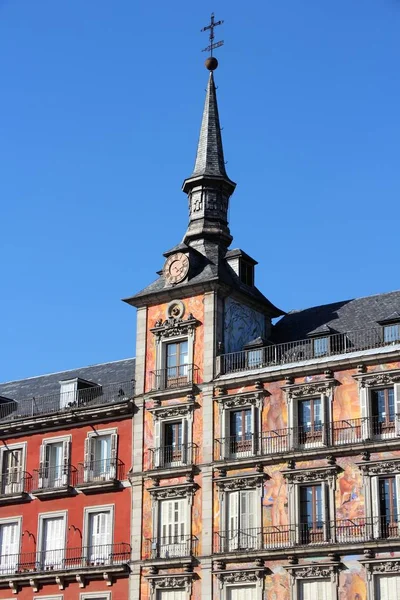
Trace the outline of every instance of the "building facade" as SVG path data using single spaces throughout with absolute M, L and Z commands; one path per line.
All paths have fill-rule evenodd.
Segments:
M 160 276 L 145 289 L 124 301 L 137 308 L 136 359 L 49 376 L 51 382 L 28 380 L 1 385 L 2 490 L 0 498 L 0 598 L 87 600 L 386 600 L 400 597 L 400 291 L 284 313 L 255 287 L 257 262 L 241 249 L 231 249 L 232 238 L 228 223 L 228 206 L 236 185 L 226 174 L 214 78 L 216 62 L 212 60 L 194 170 L 182 186 L 189 199 L 189 224 L 182 242 L 167 252 Z M 51 384 L 53 397 L 37 402 L 41 390 Z

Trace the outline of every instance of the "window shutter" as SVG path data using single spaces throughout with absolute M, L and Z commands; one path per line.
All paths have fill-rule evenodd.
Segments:
M 84 449 L 84 481 L 87 482 L 90 480 L 90 472 L 93 467 L 93 462 L 94 440 L 93 436 L 87 436 L 85 440 Z
M 46 458 L 46 446 L 47 445 L 43 444 L 40 446 L 39 455 L 39 463 L 38 484 L 38 488 L 41 489 L 44 487 L 45 466 Z
M 161 462 L 160 459 L 162 450 L 161 449 L 161 424 L 159 420 L 160 419 L 156 419 L 154 423 L 154 447 L 155 445 L 154 453 L 155 451 L 154 459 L 155 467 L 159 467 Z
M 298 431 L 299 427 L 298 410 L 298 401 L 293 398 L 290 400 L 292 417 L 290 424 L 291 430 L 291 448 L 293 449 L 298 446 Z
M 239 537 L 239 533 L 238 529 L 239 523 L 239 492 L 230 492 L 228 496 L 228 534 L 229 548 L 230 550 L 234 549 L 238 547 Z
M 255 490 L 246 490 L 239 492 L 240 518 L 241 544 L 242 547 L 247 547 L 252 548 L 256 547 L 257 541 L 257 532 L 255 528 Z
M 182 463 L 186 465 L 189 461 L 188 446 L 187 439 L 188 441 L 188 421 L 185 417 L 182 421 L 182 444 L 181 448 L 182 458 Z
M 65 486 L 69 485 L 69 473 L 70 451 L 70 441 L 64 439 L 62 447 L 62 485 Z
M 378 576 L 378 596 L 379 600 L 391 600 L 389 596 L 389 577 L 387 576 Z
M 222 458 L 228 458 L 230 455 L 232 446 L 230 436 L 231 436 L 230 425 L 230 415 L 231 415 L 230 411 L 224 408 L 222 412 L 222 437 L 224 438 L 223 445 L 223 454 Z
M 374 538 L 379 538 L 380 534 L 380 519 L 379 496 L 379 477 L 371 477 L 371 483 L 372 505 L 372 529 Z
M 397 507 L 396 505 L 397 516 L 397 520 L 399 531 L 399 536 L 400 534 L 400 474 L 398 474 L 394 477 L 396 477 L 396 501 Z
M 321 394 L 321 416 L 322 438 L 322 445 L 328 445 L 329 441 L 328 432 L 329 419 L 328 418 L 328 403 L 330 398 L 324 394 Z
M 110 479 L 113 479 L 117 477 L 117 453 L 118 437 L 117 433 L 112 433 L 110 437 L 111 438 L 110 455 L 110 476 L 109 474 Z
M 371 435 L 370 410 L 370 398 L 369 389 L 365 386 L 360 388 L 360 403 L 362 422 L 362 438 L 365 440 L 370 439 Z
M 329 503 L 329 491 L 328 484 L 324 481 L 321 485 L 321 505 L 322 503 L 321 509 L 322 519 L 323 523 L 322 523 L 324 535 L 324 541 L 330 541 L 330 526 Z
M 394 384 L 394 391 L 395 413 L 395 431 L 397 436 L 400 436 L 400 384 Z
M 251 423 L 252 445 L 252 454 L 254 455 L 257 453 L 258 449 L 258 420 L 257 422 L 258 414 L 258 408 L 253 404 L 251 407 Z

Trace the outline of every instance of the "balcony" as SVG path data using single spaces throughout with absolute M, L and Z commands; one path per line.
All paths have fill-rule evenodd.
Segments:
M 32 586 L 36 592 L 42 582 L 55 583 L 56 576 L 58 585 L 64 585 L 65 581 L 82 580 L 86 574 L 92 578 L 106 579 L 111 582 L 113 576 L 118 576 L 118 574 L 128 573 L 128 565 L 131 554 L 131 546 L 127 543 L 118 543 L 98 546 L 87 546 L 72 548 L 64 548 L 56 550 L 41 551 L 2 556 L 0 560 L 0 587 L 10 587 L 15 591 L 24 586 Z
M 178 366 L 170 367 L 150 372 L 151 379 L 150 386 L 150 391 L 170 390 L 189 387 L 199 383 L 199 368 L 193 364 L 185 364 Z
M 258 456 L 267 456 L 291 453 L 297 451 L 311 451 L 323 448 L 337 448 L 347 445 L 386 441 L 399 438 L 400 430 L 400 415 L 395 415 L 393 421 L 383 421 L 378 417 L 361 418 L 336 421 L 329 424 L 320 424 L 309 427 L 298 427 L 281 429 L 264 432 L 260 435 L 250 434 L 215 439 L 215 460 L 228 460 L 243 459 Z
M 0 505 L 9 504 L 29 500 L 29 492 L 31 491 L 32 483 L 32 475 L 24 471 L 16 470 L 9 471 L 6 471 L 0 474 Z
M 311 360 L 315 361 L 319 359 L 386 347 L 390 350 L 393 346 L 400 347 L 400 341 L 384 341 L 383 327 L 369 330 L 360 330 L 326 336 L 327 344 L 319 345 L 311 338 L 257 348 L 222 355 L 217 358 L 216 372 L 220 375 L 245 371 L 262 369 L 268 367 L 281 366 Z
M 188 444 L 184 444 L 172 446 L 166 446 L 158 448 L 149 448 L 149 466 L 150 470 L 159 469 L 170 469 L 180 467 L 190 466 L 196 462 L 198 445 L 192 443 Z
M 134 382 L 131 381 L 100 386 L 94 386 L 73 392 L 69 392 L 25 399 L 8 401 L 0 404 L 0 421 L 2 428 L 2 433 L 9 435 L 10 430 L 26 430 L 26 421 L 39 420 L 41 430 L 44 424 L 54 418 L 58 424 L 62 421 L 82 420 L 86 413 L 93 408 L 97 409 L 99 413 L 118 413 L 127 409 L 127 405 L 134 395 Z
M 197 544 L 198 540 L 196 536 L 182 535 L 175 535 L 177 536 L 159 537 L 151 539 L 146 539 L 145 550 L 146 556 L 153 560 L 161 559 L 166 560 L 189 558 L 197 555 Z
M 121 483 L 125 478 L 125 466 L 123 462 L 118 459 L 107 458 L 102 460 L 92 461 L 88 464 L 79 462 L 77 471 L 75 487 L 88 494 L 92 493 L 115 490 L 121 488 Z
M 71 465 L 60 464 L 55 466 L 46 466 L 33 472 L 32 489 L 32 494 L 43 499 L 66 496 L 73 494 L 73 488 L 77 482 L 77 469 Z
M 214 533 L 214 550 L 216 554 L 242 553 L 266 551 L 287 551 L 288 548 L 322 546 L 331 546 L 347 544 L 364 544 L 372 541 L 391 544 L 396 541 L 400 545 L 400 524 L 395 516 L 392 523 L 383 518 L 368 518 L 349 519 L 309 524 L 281 525 L 262 528 L 240 529 Z

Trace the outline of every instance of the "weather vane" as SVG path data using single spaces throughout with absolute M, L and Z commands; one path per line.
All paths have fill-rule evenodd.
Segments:
M 214 31 L 214 27 L 221 25 L 225 21 L 221 20 L 215 22 L 214 13 L 211 14 L 210 24 L 202 28 L 200 32 L 210 31 L 209 36 L 210 44 L 201 51 L 206 52 L 210 52 L 210 56 L 205 63 L 207 68 L 211 71 L 215 70 L 218 65 L 218 61 L 213 55 L 213 50 L 223 45 L 225 41 L 219 41 L 214 43 L 215 36 Z

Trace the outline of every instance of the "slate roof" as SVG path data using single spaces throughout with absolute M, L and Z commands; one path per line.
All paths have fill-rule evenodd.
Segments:
M 83 379 L 103 386 L 108 384 L 128 382 L 134 379 L 135 361 L 134 357 L 122 360 L 94 365 L 71 370 L 48 374 L 4 383 L 0 383 L 0 397 L 3 397 L 18 401 L 34 397 L 49 396 L 60 392 L 60 381 L 77 378 Z
M 302 310 L 292 310 L 273 326 L 272 340 L 275 344 L 304 339 L 309 335 L 318 333 L 318 329 L 322 332 L 331 330 L 331 333 L 342 333 L 365 329 L 371 329 L 379 327 L 379 323 L 385 320 L 388 316 L 400 311 L 400 290 L 387 293 L 353 299 L 309 308 Z

